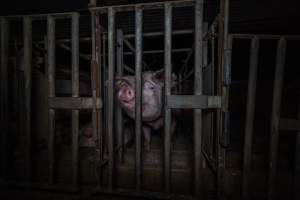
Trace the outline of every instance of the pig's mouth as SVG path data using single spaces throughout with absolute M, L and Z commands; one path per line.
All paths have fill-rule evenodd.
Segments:
M 127 100 L 129 101 L 123 100 L 122 102 L 125 107 L 129 109 L 133 110 L 135 106 L 135 100 L 133 99 L 131 100 Z M 143 103 L 142 106 L 142 111 L 144 111 L 147 106 L 147 103 Z

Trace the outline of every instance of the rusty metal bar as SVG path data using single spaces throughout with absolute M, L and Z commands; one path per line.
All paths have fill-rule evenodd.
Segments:
M 26 164 L 25 168 L 26 174 L 27 179 L 30 180 L 31 174 L 31 95 L 32 73 L 32 22 L 31 18 L 27 17 L 25 17 L 23 21 L 24 25 L 24 67 L 25 77 L 24 75 L 25 81 L 25 123 L 26 129 L 25 127 L 26 143 L 25 156 Z
M 164 4 L 167 3 L 173 4 L 171 5 L 174 7 L 184 7 L 193 6 L 194 4 L 194 0 L 177 0 L 177 1 L 159 2 L 142 3 L 123 5 L 110 6 L 98 7 L 93 7 L 89 9 L 92 10 L 96 10 L 100 12 L 106 12 L 111 8 L 112 8 L 117 12 L 133 11 L 136 7 L 140 7 L 144 9 L 160 9 L 164 8 Z
M 136 162 L 135 166 L 136 184 L 136 189 L 137 191 L 141 190 L 142 165 L 142 129 L 142 112 L 141 114 L 142 108 L 142 54 L 142 38 L 143 16 L 143 11 L 141 7 L 136 7 L 135 14 L 135 48 L 136 52 L 135 61 L 135 112 L 135 123 L 136 145 Z
M 8 130 L 8 62 L 9 42 L 8 44 L 9 38 L 9 23 L 6 18 L 1 18 L 0 25 L 1 34 L 0 49 L 1 56 L 0 77 L 1 77 L 0 82 L 0 102 L 1 106 L 0 108 L 1 140 L 1 172 L 2 178 L 7 178 L 8 162 L 8 149 L 7 151 L 8 146 L 7 142 L 8 136 L 7 138 Z
M 254 122 L 255 108 L 256 93 L 257 73 L 258 64 L 259 46 L 259 39 L 258 37 L 254 37 L 251 41 L 250 60 L 249 70 L 248 89 L 247 101 L 246 122 L 245 128 L 244 147 L 243 175 L 242 190 L 242 198 L 246 200 L 247 199 L 251 199 L 249 192 L 249 181 L 251 173 L 251 169 L 252 147 L 252 139 Z
M 269 159 L 269 168 L 270 168 L 268 180 L 268 198 L 269 200 L 274 199 L 274 187 L 276 174 L 277 160 L 278 143 L 279 137 L 279 131 L 280 113 L 282 93 L 284 74 L 285 59 L 286 51 L 286 41 L 284 37 L 282 37 L 278 42 L 276 60 L 276 65 L 274 83 L 272 108 L 271 123 L 270 131 L 271 131 Z
M 76 98 L 79 97 L 79 15 L 78 13 L 74 13 L 73 15 L 72 13 L 72 97 Z M 79 131 L 79 111 L 78 109 L 74 109 L 73 111 L 72 109 L 72 168 L 72 184 L 75 186 L 79 185 L 78 184 L 78 155 L 79 147 L 78 143 Z
M 113 130 L 114 124 L 113 120 L 114 116 L 114 80 L 115 58 L 115 11 L 113 8 L 109 8 L 108 13 L 108 114 L 108 123 L 107 127 L 108 137 L 108 156 L 109 160 L 108 167 L 108 186 L 111 190 L 113 186 L 114 172 L 114 141 Z
M 165 19 L 164 17 L 165 25 L 164 23 L 165 28 L 164 49 L 164 54 L 165 76 L 165 105 L 167 105 L 167 99 L 166 97 L 171 95 L 171 74 L 172 68 L 171 70 L 172 56 L 172 7 L 170 3 L 166 3 L 165 6 Z M 172 121 L 171 114 L 171 110 L 169 107 L 165 106 L 165 122 L 164 129 L 165 127 L 164 134 L 165 135 L 164 142 L 164 186 L 165 192 L 170 192 L 171 188 L 171 119 Z
M 100 20 L 98 15 L 97 14 L 96 16 L 94 12 L 92 14 L 94 18 L 93 25 L 92 24 L 94 30 L 93 37 L 94 37 L 93 52 L 93 66 L 92 64 L 94 75 L 94 86 L 93 97 L 94 101 L 93 114 L 93 127 L 94 127 L 93 131 L 95 131 L 95 135 L 97 136 L 96 144 L 96 148 L 95 152 L 97 165 L 96 166 L 96 173 L 98 178 L 98 182 L 99 186 L 101 184 L 102 176 L 102 168 L 100 165 L 103 159 L 103 137 L 102 130 L 103 132 L 102 126 L 103 122 L 102 117 L 102 107 L 97 107 L 97 99 L 101 100 L 102 94 L 102 70 L 101 72 L 102 61 L 101 50 L 102 44 L 101 40 L 102 36 L 102 29 L 99 20 Z
M 124 145 L 123 130 L 123 121 L 122 110 L 120 106 L 118 105 L 116 108 L 116 131 L 118 144 L 117 146 L 121 148 L 118 151 L 118 156 L 119 162 L 123 162 L 123 149 Z M 123 75 L 123 42 L 124 38 L 123 31 L 120 29 L 118 29 L 117 32 L 117 67 L 116 65 L 117 72 L 117 76 L 119 76 L 119 77 Z
M 202 83 L 203 79 L 202 75 L 203 61 L 203 41 L 202 37 L 203 29 L 203 0 L 196 0 L 195 11 L 195 62 L 194 87 L 194 95 L 202 95 L 202 90 L 203 88 Z M 201 180 L 201 173 L 202 155 L 201 151 L 202 151 L 202 110 L 200 109 L 195 109 L 194 112 L 194 177 L 195 175 L 194 182 L 194 191 L 197 197 L 200 197 L 202 193 Z
M 48 50 L 47 48 L 48 56 L 48 78 L 49 92 L 48 94 L 49 98 L 55 97 L 55 20 L 53 16 L 48 16 L 47 21 L 47 33 L 48 45 L 47 43 Z M 55 110 L 50 108 L 49 111 L 49 140 L 48 144 L 49 162 L 49 183 L 52 184 L 54 183 L 54 176 L 55 154 Z

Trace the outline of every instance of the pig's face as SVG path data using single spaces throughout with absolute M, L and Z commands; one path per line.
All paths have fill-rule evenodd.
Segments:
M 154 72 L 152 71 L 147 71 L 142 74 L 142 117 L 143 121 L 152 121 L 160 117 L 162 112 L 163 104 L 163 87 L 164 79 L 163 81 L 164 74 L 164 70 L 159 70 Z M 117 97 L 119 103 L 123 109 L 131 118 L 135 117 L 135 76 L 124 76 L 116 79 L 116 83 Z

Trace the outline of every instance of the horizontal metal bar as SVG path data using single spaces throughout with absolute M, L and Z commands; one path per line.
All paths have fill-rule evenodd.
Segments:
M 49 98 L 49 108 L 56 109 L 92 109 L 93 107 L 93 98 L 89 97 L 53 97 Z M 100 98 L 97 98 L 96 107 L 98 109 L 102 108 L 102 102 Z
M 281 117 L 279 127 L 280 130 L 289 131 L 300 131 L 300 120 L 294 119 L 284 119 L 284 118 L 282 119 Z
M 3 188 L 14 188 L 12 189 L 21 188 L 31 189 L 42 190 L 59 192 L 63 192 L 63 193 L 67 192 L 71 193 L 75 193 L 79 191 L 79 189 L 80 188 L 69 185 L 56 184 L 54 185 L 42 183 L 33 183 L 14 181 L 8 181 L 2 182 L 1 180 L 0 185 L 0 187 Z
M 164 4 L 166 3 L 170 3 L 172 6 L 173 7 L 184 7 L 193 6 L 195 2 L 193 1 L 195 0 L 179 0 L 177 1 L 170 1 L 160 2 L 142 3 L 133 4 L 121 5 L 112 6 L 94 7 L 90 8 L 91 11 L 95 10 L 99 12 L 107 12 L 108 10 L 108 8 L 112 8 L 113 10 L 117 12 L 123 11 L 132 11 L 137 7 L 139 7 L 143 9 L 160 9 L 164 8 Z
M 172 35 L 177 35 L 192 34 L 194 33 L 194 30 L 192 29 L 185 29 L 183 30 L 176 30 L 172 31 Z M 157 32 L 149 32 L 143 33 L 143 37 L 148 37 L 163 36 L 164 34 L 164 32 L 163 31 L 159 31 Z M 125 33 L 124 38 L 129 39 L 133 38 L 136 36 L 133 34 L 126 34 Z
M 172 49 L 172 53 L 185 52 L 189 52 L 193 49 L 189 48 L 180 48 L 178 49 Z M 144 49 L 143 54 L 153 54 L 160 53 L 164 53 L 164 50 L 145 50 Z M 134 53 L 132 52 L 124 52 L 124 55 L 134 55 Z
M 300 35 L 279 35 L 263 34 L 241 34 L 231 33 L 233 34 L 229 34 L 231 35 L 233 39 L 251 39 L 255 37 L 258 37 L 260 39 L 272 39 L 276 40 L 282 38 L 280 37 L 284 37 L 287 40 L 300 40 Z
M 17 15 L 1 16 L 2 17 L 9 19 L 7 20 L 13 19 L 27 17 L 31 18 L 33 20 L 39 20 L 44 19 L 46 20 L 48 16 L 51 16 L 55 18 L 55 19 L 70 18 L 73 16 L 71 15 L 77 12 L 67 12 L 65 13 L 49 13 L 43 14 L 27 15 Z
M 127 189 L 118 189 L 108 190 L 104 188 L 100 188 L 100 187 L 92 191 L 92 194 L 105 194 L 121 196 L 133 197 L 141 199 L 167 199 L 190 200 L 194 200 L 195 198 L 191 196 L 175 194 L 168 193 L 156 192 L 139 191 Z
M 198 109 L 220 108 L 221 108 L 221 96 L 217 96 L 197 95 L 169 95 L 171 96 L 167 96 L 167 107 L 170 108 L 178 108 L 187 109 L 191 108 Z

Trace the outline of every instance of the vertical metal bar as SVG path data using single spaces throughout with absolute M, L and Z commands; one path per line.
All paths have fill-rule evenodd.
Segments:
M 79 15 L 78 13 L 74 13 L 73 15 L 72 13 L 72 97 L 79 97 Z M 78 147 L 79 125 L 79 110 L 72 110 L 72 165 L 73 169 L 72 176 L 72 184 L 77 187 L 78 181 Z
M 172 68 L 171 70 L 172 54 L 172 8 L 170 4 L 171 3 L 166 3 L 165 6 L 165 27 L 164 50 L 164 54 L 165 76 L 165 105 L 167 105 L 167 96 L 171 95 L 171 74 Z M 164 174 L 165 192 L 170 192 L 171 186 L 171 131 L 171 109 L 167 108 L 167 106 L 165 106 L 165 130 L 164 136 L 165 134 L 164 143 Z
M 142 102 L 142 51 L 142 37 L 143 15 L 143 11 L 141 7 L 136 7 L 135 14 L 135 50 L 136 48 L 135 57 L 135 85 L 136 83 L 135 90 L 135 123 L 136 145 L 136 164 L 135 168 L 136 182 L 136 190 L 140 190 L 141 188 L 142 165 L 142 154 L 141 150 L 142 146 L 141 144 L 142 136 L 141 138 L 142 132 L 142 118 L 141 114 Z
M 3 178 L 7 178 L 8 162 L 8 149 L 7 151 L 8 146 L 7 142 L 8 136 L 7 137 L 8 131 L 8 126 L 7 128 L 8 122 L 8 56 L 9 42 L 8 44 L 9 38 L 9 23 L 6 18 L 1 18 L 1 22 L 0 26 L 1 30 L 1 47 L 0 45 L 1 56 L 0 77 L 1 77 L 0 84 L 0 101 L 1 105 L 0 109 L 1 119 L 0 117 L 1 131 L 1 174 Z
M 197 0 L 195 7 L 195 61 L 194 87 L 194 95 L 202 95 L 202 81 L 203 55 L 203 0 Z M 201 181 L 201 174 L 202 152 L 201 154 L 202 146 L 202 109 L 195 109 L 194 112 L 194 177 L 195 175 L 194 184 L 194 191 L 196 196 L 200 197 L 202 192 Z
M 215 25 L 213 25 L 212 30 L 211 48 L 211 84 L 211 94 L 214 95 L 215 95 L 215 71 L 216 67 L 215 63 Z M 210 157 L 213 157 L 214 150 L 215 144 L 214 146 L 214 141 L 213 141 L 215 137 L 216 124 L 214 120 L 215 118 L 215 113 L 217 112 L 213 111 L 211 116 L 212 128 L 211 133 L 212 133 L 210 137 L 211 145 L 210 151 L 209 153 Z
M 32 22 L 31 18 L 27 17 L 24 17 L 23 24 L 24 22 L 24 60 L 25 82 L 25 123 L 26 127 L 25 131 L 26 139 L 26 146 L 25 152 L 26 159 L 25 157 L 26 163 L 25 170 L 27 179 L 30 179 L 31 175 L 31 95 L 32 73 Z
M 280 113 L 282 93 L 284 74 L 285 59 L 286 49 L 286 41 L 284 37 L 281 37 L 279 41 L 278 42 L 276 60 L 276 65 L 274 82 L 273 93 L 272 111 L 271 120 L 271 128 L 270 126 L 271 136 L 270 141 L 269 164 L 270 172 L 269 170 L 268 188 L 269 186 L 268 195 L 268 199 L 274 199 L 274 188 L 276 172 L 277 162 L 278 141 L 279 137 L 279 129 Z
M 300 164 L 300 132 L 299 130 L 296 134 L 296 141 L 295 158 L 295 168 L 294 187 L 294 199 L 297 200 L 300 198 Z M 298 120 L 300 120 L 300 92 L 298 92 Z
M 113 181 L 114 161 L 114 141 L 113 130 L 114 122 L 113 124 L 114 106 L 114 80 L 115 58 L 115 50 L 114 52 L 115 44 L 115 12 L 113 8 L 109 8 L 108 11 L 108 119 L 107 123 L 108 123 L 107 127 L 108 137 L 108 156 L 109 160 L 108 167 L 108 186 L 111 190 L 113 186 Z
M 49 95 L 48 93 L 49 98 L 55 97 L 55 20 L 53 16 L 49 15 L 47 18 L 47 33 L 48 45 L 47 43 L 48 50 L 47 48 L 48 56 L 48 77 L 49 91 Z M 54 148 L 55 142 L 55 110 L 53 109 L 49 109 L 49 140 L 48 144 L 49 162 L 49 183 L 52 184 L 54 183 L 54 175 L 55 155 L 55 146 Z
M 254 120 L 255 111 L 256 89 L 257 75 L 259 48 L 259 39 L 257 36 L 252 39 L 251 43 L 250 58 L 249 70 L 248 89 L 247 103 L 246 120 L 245 130 L 244 145 L 243 177 L 242 190 L 242 198 L 246 200 L 250 198 L 251 199 L 249 192 L 249 179 L 251 171 L 251 164 L 252 144 L 252 140 Z
M 123 126 L 123 121 L 122 110 L 120 106 L 117 106 L 116 109 L 116 130 L 118 141 L 118 149 L 119 147 L 118 154 L 119 162 L 123 162 L 123 139 L 123 130 L 122 132 Z M 123 35 L 123 31 L 120 29 L 118 29 L 117 32 L 117 76 L 119 76 L 119 77 L 123 75 L 123 40 L 124 36 Z

